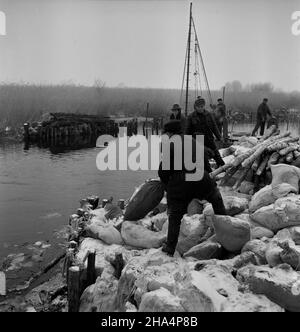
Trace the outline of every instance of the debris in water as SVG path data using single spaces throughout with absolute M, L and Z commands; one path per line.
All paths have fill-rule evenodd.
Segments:
M 56 213 L 50 213 L 46 215 L 41 217 L 41 219 L 49 219 L 62 217 L 63 216 L 59 213 L 55 212 Z

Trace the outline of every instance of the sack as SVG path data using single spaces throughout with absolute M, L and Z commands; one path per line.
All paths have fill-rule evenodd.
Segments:
M 166 234 L 163 232 L 154 232 L 134 222 L 128 221 L 122 222 L 121 234 L 125 244 L 133 247 L 149 249 L 152 248 L 157 248 L 161 247 L 163 243 L 166 239 Z
M 296 193 L 294 186 L 293 186 L 288 183 L 281 183 L 279 184 L 266 186 L 253 195 L 252 199 L 249 206 L 249 211 L 252 213 L 264 206 L 267 206 L 275 202 L 278 198 L 285 197 L 291 193 Z
M 283 164 L 278 164 L 276 165 L 271 165 L 272 176 L 273 176 L 272 182 L 272 186 L 275 186 L 282 183 L 287 183 L 294 187 L 298 194 L 299 189 L 299 185 L 298 185 L 300 178 L 300 169 L 297 167 L 289 165 Z
M 130 199 L 125 211 L 124 220 L 136 221 L 143 218 L 158 205 L 163 198 L 164 194 L 164 187 L 163 183 L 159 180 L 155 179 L 150 179 L 144 183 L 139 187 L 136 190 Z
M 85 235 L 92 238 L 101 240 L 107 244 L 111 245 L 112 244 L 117 244 L 122 245 L 123 241 L 120 233 L 112 224 L 108 224 L 98 223 L 95 222 L 90 225 L 87 226 L 85 230 Z

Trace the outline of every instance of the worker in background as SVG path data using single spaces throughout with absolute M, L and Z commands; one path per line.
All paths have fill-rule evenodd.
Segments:
M 219 131 L 222 136 L 223 128 L 223 123 L 226 116 L 226 106 L 223 101 L 222 98 L 219 98 L 217 101 L 216 110 L 215 108 L 213 115 L 214 113 L 215 120 Z
M 167 194 L 168 216 L 169 219 L 167 241 L 163 246 L 162 250 L 169 255 L 173 256 L 177 245 L 182 217 L 186 214 L 188 205 L 192 199 L 206 200 L 212 204 L 215 214 L 222 215 L 226 215 L 226 211 L 224 205 L 222 197 L 217 187 L 216 183 L 210 176 L 208 172 L 204 169 L 204 175 L 202 179 L 198 181 L 186 181 L 186 173 L 195 173 L 196 169 L 192 170 L 185 170 L 184 160 L 182 160 L 182 170 L 174 170 L 175 150 L 174 144 L 170 143 L 170 170 L 163 170 L 161 162 L 158 173 L 161 180 L 165 186 Z M 164 125 L 164 134 L 168 135 L 170 139 L 174 135 L 179 135 L 183 138 L 181 125 L 180 121 L 170 121 Z M 192 160 L 196 161 L 196 140 L 191 137 L 192 141 Z M 182 156 L 184 156 L 184 145 L 182 140 Z M 204 154 L 204 159 L 206 158 Z
M 223 166 L 225 163 L 221 157 L 216 145 L 214 137 L 215 136 L 217 140 L 222 141 L 222 138 L 218 128 L 212 114 L 205 110 L 205 101 L 202 97 L 198 97 L 194 104 L 194 112 L 189 115 L 186 122 L 185 133 L 187 135 L 193 135 L 194 138 L 197 135 L 204 135 L 204 141 L 205 147 L 209 148 L 214 154 L 213 159 L 215 160 L 218 167 Z
M 170 116 L 170 120 L 181 120 L 181 106 L 180 108 L 179 104 L 174 104 L 171 110 L 172 112 L 172 114 Z
M 262 103 L 259 106 L 257 112 L 256 124 L 254 129 L 252 133 L 252 136 L 255 136 L 256 133 L 259 128 L 260 128 L 260 136 L 262 136 L 264 135 L 265 125 L 268 118 L 272 116 L 271 112 L 267 103 L 268 103 L 268 99 L 266 98 L 264 98 Z

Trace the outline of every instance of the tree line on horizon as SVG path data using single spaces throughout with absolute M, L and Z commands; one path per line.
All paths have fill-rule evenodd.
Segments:
M 147 103 L 149 103 L 149 117 L 168 117 L 172 104 L 180 102 L 181 90 L 172 89 L 113 87 L 107 87 L 98 80 L 92 87 L 71 84 L 55 85 L 45 85 L 6 83 L 0 84 L 0 126 L 20 126 L 25 122 L 39 121 L 42 115 L 46 113 L 66 112 L 70 113 L 93 114 L 104 116 L 146 116 Z M 238 81 L 225 83 L 225 103 L 229 109 L 238 114 L 251 115 L 251 119 L 255 114 L 258 106 L 264 97 L 269 98 L 270 109 L 277 110 L 284 108 L 300 110 L 300 91 L 286 92 L 275 89 L 271 83 L 260 83 L 244 86 Z M 190 103 L 189 108 L 193 109 L 193 102 L 196 97 L 195 91 L 191 90 L 189 96 Z M 222 90 L 211 92 L 214 102 L 222 95 Z M 207 94 L 204 90 L 202 96 L 208 101 Z M 183 102 L 180 107 L 184 108 Z

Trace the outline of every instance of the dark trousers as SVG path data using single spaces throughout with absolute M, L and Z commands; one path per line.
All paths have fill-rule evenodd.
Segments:
M 184 214 L 186 214 L 188 205 L 190 202 L 190 200 L 168 199 L 168 210 L 169 218 L 167 242 L 167 246 L 173 251 L 175 251 L 178 241 L 179 234 L 180 230 L 181 221 Z M 226 211 L 224 205 L 222 197 L 217 187 L 207 196 L 203 198 L 203 195 L 195 195 L 199 197 L 194 197 L 192 198 L 204 199 L 211 203 L 213 207 L 215 214 L 220 215 L 226 215 Z M 199 182 L 195 182 L 196 185 L 200 183 Z
M 225 163 L 222 158 L 217 148 L 214 152 L 214 160 L 216 161 L 217 167 L 219 167 L 225 165 Z
M 265 125 L 265 120 L 259 119 L 257 119 L 257 122 L 254 129 L 252 133 L 252 136 L 255 136 L 256 133 L 259 128 L 260 128 L 260 135 L 262 136 L 264 135 Z

